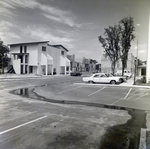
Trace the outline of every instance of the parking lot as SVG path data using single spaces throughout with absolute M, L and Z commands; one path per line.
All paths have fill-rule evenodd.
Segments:
M 87 84 L 76 83 L 72 85 L 63 85 L 63 88 L 62 86 L 48 85 L 44 87 L 39 87 L 35 89 L 35 92 L 39 95 L 43 96 L 49 99 L 52 99 L 66 101 L 71 101 L 86 102 L 109 105 L 113 105 L 118 106 L 131 108 L 135 109 L 150 110 L 150 89 L 148 88 L 132 87 L 128 87 L 116 85 L 112 85 L 102 84 L 103 85 L 97 84 L 95 85 Z
M 131 148 L 138 146 L 139 135 L 141 128 L 145 122 L 145 112 L 137 110 L 135 109 L 149 109 L 149 89 L 145 88 L 125 87 L 117 85 L 99 84 L 85 84 L 81 83 L 81 77 L 77 77 L 63 76 L 65 77 L 41 78 L 28 78 L 4 80 L 1 81 L 0 94 L 0 116 L 1 120 L 0 125 L 0 149 L 25 149 L 29 148 L 38 149 L 44 149 L 79 148 L 92 148 L 97 149 L 102 148 L 110 142 L 109 146 L 114 145 L 119 146 L 127 139 L 126 145 L 129 145 L 130 138 L 136 138 L 131 140 L 131 144 L 135 144 Z M 101 108 L 101 104 L 113 106 L 118 106 L 123 108 L 110 109 L 105 106 Z M 33 99 L 30 95 L 32 91 L 36 92 L 39 96 Z M 118 144 L 113 139 L 116 134 L 116 132 L 121 133 L 117 136 Z M 8 91 L 16 90 L 18 95 L 14 95 Z M 122 107 L 132 108 L 136 108 L 132 109 L 130 114 L 128 113 L 128 109 Z M 108 137 L 111 129 L 111 136 Z M 127 132 L 121 132 L 125 129 Z M 40 101 L 44 99 L 47 101 Z M 126 129 L 127 125 L 129 129 Z

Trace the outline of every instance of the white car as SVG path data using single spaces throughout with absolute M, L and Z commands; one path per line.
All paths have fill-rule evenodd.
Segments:
M 83 81 L 85 82 L 92 83 L 107 83 L 114 84 L 121 83 L 121 78 L 120 77 L 112 76 L 108 76 L 107 74 L 103 73 L 96 73 L 91 76 L 89 77 L 83 77 Z
M 127 79 L 131 78 L 132 76 L 132 74 L 130 70 L 124 70 L 124 75 L 126 78 Z M 118 70 L 115 74 L 117 76 L 122 76 L 122 70 Z

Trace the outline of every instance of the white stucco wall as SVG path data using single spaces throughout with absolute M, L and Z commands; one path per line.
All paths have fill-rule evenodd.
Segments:
M 33 74 L 37 74 L 37 66 L 33 66 Z
M 28 65 L 33 66 L 37 66 L 38 64 L 38 53 L 37 48 L 38 48 L 37 44 L 31 44 L 27 45 L 27 53 L 29 53 Z
M 60 65 L 60 60 L 61 50 L 57 48 L 49 46 L 50 47 L 48 52 L 51 57 L 52 55 L 53 61 L 53 68 L 56 68 L 56 73 L 59 74 L 60 74 L 61 71 L 60 68 L 61 70 Z
M 10 53 L 20 53 L 20 46 L 16 45 L 12 45 L 14 46 L 11 46 L 11 50 Z
M 66 60 L 64 56 L 60 56 L 60 66 L 66 66 Z
M 20 59 L 16 60 L 13 60 L 13 67 L 16 74 L 20 74 L 20 70 L 21 68 L 20 63 Z
M 43 53 L 41 53 L 41 65 L 47 65 L 47 56 Z

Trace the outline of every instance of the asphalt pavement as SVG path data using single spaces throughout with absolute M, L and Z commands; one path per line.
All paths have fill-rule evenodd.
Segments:
M 61 75 L 49 76 L 45 76 L 29 75 L 18 75 L 12 74 L 10 75 L 0 75 L 0 80 L 6 79 L 9 80 L 23 79 L 28 78 L 36 78 L 34 79 L 38 78 L 36 79 L 40 78 L 42 79 L 45 78 L 53 78 L 63 76 Z M 148 129 L 149 131 L 150 127 L 150 114 L 149 110 L 146 111 L 147 115 L 146 118 L 147 124 L 146 122 L 147 129 L 141 129 L 141 134 L 140 149 L 146 149 L 145 146 L 146 142 L 145 144 L 146 140 L 146 133 Z M 123 83 L 119 85 L 115 85 L 117 86 L 128 87 L 137 87 L 148 88 L 150 87 L 146 86 L 133 85 L 133 78 L 130 79 L 126 81 L 128 82 Z M 33 123 L 32 122 L 44 119 L 48 116 L 44 114 L 46 113 L 43 114 L 45 115 L 38 115 L 37 117 L 33 117 L 33 120 L 29 121 L 29 122 Z M 63 92 L 66 93 L 63 91 L 60 92 L 60 98 L 62 93 L 63 95 Z M 29 113 L 26 114 L 29 114 L 33 112 L 34 111 L 29 111 Z M 5 133 L 5 129 L 4 131 L 1 131 L 1 133 Z M 56 139 L 60 139 L 58 135 Z M 95 90 L 92 94 L 91 92 L 91 95 L 89 93 L 90 96 L 95 92 Z M 3 96 L 3 98 L 8 98 L 8 97 Z M 25 125 L 29 123 L 23 123 Z M 4 99 L 3 100 L 0 102 L 4 102 Z M 7 128 L 6 130 L 8 131 L 9 129 Z M 25 86 L 23 85 L 24 86 L 19 86 L 21 87 Z M 20 126 L 19 124 L 18 126 Z M 14 126 L 13 128 L 15 128 Z M 32 84 L 31 85 L 32 87 Z

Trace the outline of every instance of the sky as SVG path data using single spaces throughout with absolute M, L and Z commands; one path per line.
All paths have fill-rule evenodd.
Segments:
M 123 17 L 133 17 L 135 29 L 136 38 L 131 43 L 131 47 L 130 52 L 136 56 L 138 50 L 138 57 L 142 60 L 146 60 L 147 45 L 148 37 L 148 26 L 150 6 L 150 0 L 0 0 L 0 39 L 3 40 L 5 45 L 15 43 L 25 42 L 44 41 L 50 41 L 51 45 L 60 44 L 69 50 L 68 54 L 75 54 L 76 59 L 84 57 L 91 58 L 100 61 L 102 57 L 104 49 L 98 40 L 98 36 L 103 35 L 104 29 L 109 26 L 113 26 L 119 22 Z

